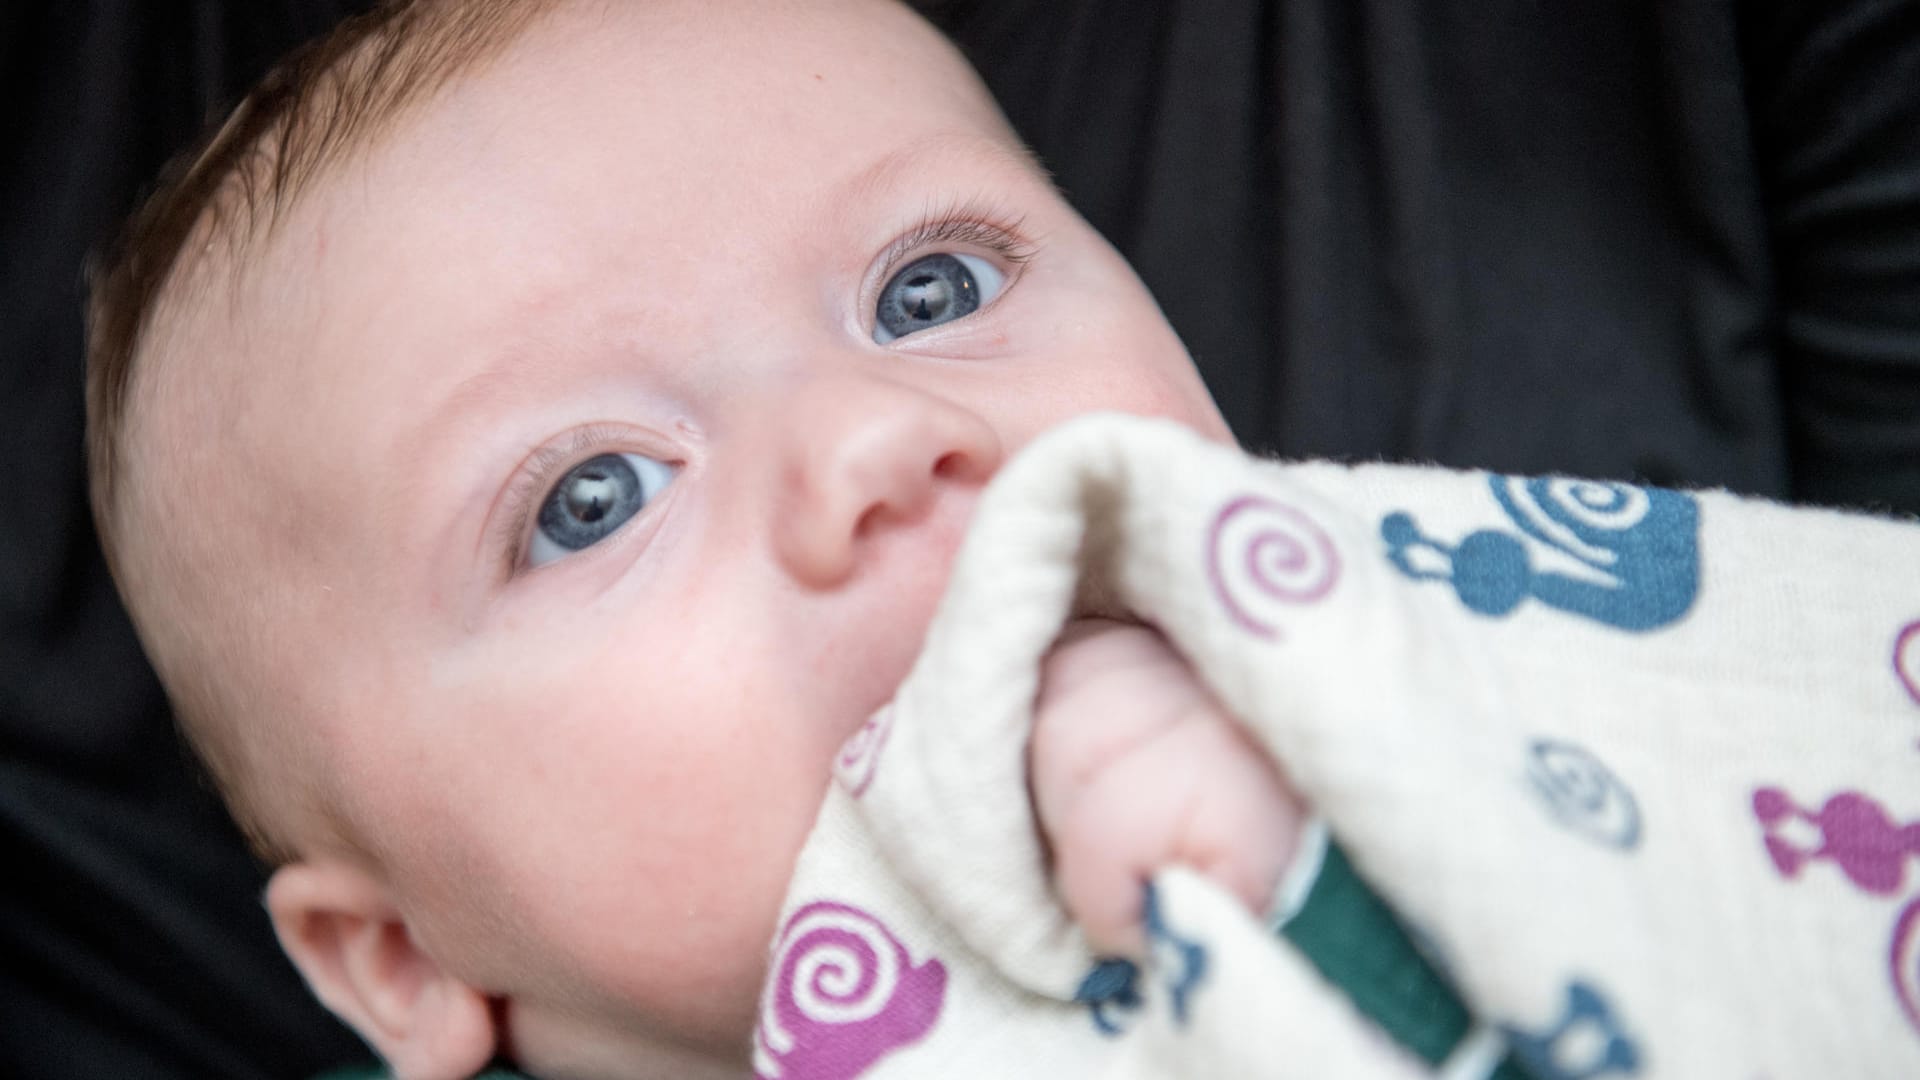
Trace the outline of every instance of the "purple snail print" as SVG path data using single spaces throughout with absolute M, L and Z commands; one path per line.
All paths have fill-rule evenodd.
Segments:
M 1920 856 L 1920 822 L 1898 825 L 1877 801 L 1859 793 L 1848 791 L 1835 794 L 1815 811 L 1800 806 L 1778 787 L 1761 787 L 1752 794 L 1753 811 L 1764 830 L 1764 846 L 1781 877 L 1794 878 L 1809 860 L 1830 860 L 1858 889 L 1877 895 L 1891 895 L 1901 888 L 1907 859 Z M 1812 826 L 1820 834 L 1817 847 L 1797 846 L 1783 833 L 1787 826 L 1798 823 Z
M 1763 828 L 1766 852 L 1782 878 L 1796 878 L 1805 864 L 1817 860 L 1831 861 L 1860 891 L 1877 896 L 1896 896 L 1903 888 L 1908 859 L 1920 859 L 1920 821 L 1898 824 L 1878 801 L 1856 792 L 1844 791 L 1831 796 L 1817 811 L 1800 806 L 1778 787 L 1760 787 L 1752 793 L 1753 812 Z M 1920 898 L 1909 901 L 1896 918 L 1888 953 L 1889 974 L 1896 998 L 1908 1022 L 1920 1033 Z M 1793 826 L 1810 826 L 1820 834 L 1817 846 L 1792 843 L 1784 833 Z
M 757 1080 L 853 1080 L 890 1052 L 923 1038 L 937 1021 L 946 992 L 947 972 L 936 958 L 915 966 L 904 946 L 878 918 L 855 906 L 818 900 L 792 912 L 778 937 L 774 964 L 762 997 L 754 1054 Z

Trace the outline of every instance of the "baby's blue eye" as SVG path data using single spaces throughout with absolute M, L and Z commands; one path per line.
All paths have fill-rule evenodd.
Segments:
M 534 536 L 528 545 L 528 565 L 538 566 L 600 542 L 637 514 L 673 479 L 673 467 L 638 454 L 604 453 L 572 468 L 549 491 L 539 509 Z
M 918 331 L 943 324 L 966 316 L 994 297 L 1004 283 L 1004 275 L 987 261 L 973 255 L 936 253 L 918 259 L 896 272 L 883 288 L 877 304 L 874 340 L 881 345 Z

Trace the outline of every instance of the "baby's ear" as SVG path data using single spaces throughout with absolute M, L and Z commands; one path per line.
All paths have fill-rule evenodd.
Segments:
M 399 1080 L 463 1080 L 480 1072 L 493 1056 L 497 1040 L 493 1011 L 485 996 L 447 973 L 419 947 L 385 886 L 370 872 L 346 861 L 328 859 L 287 864 L 275 872 L 265 893 L 268 910 L 282 946 L 322 1003 L 356 1030 L 384 1060 Z

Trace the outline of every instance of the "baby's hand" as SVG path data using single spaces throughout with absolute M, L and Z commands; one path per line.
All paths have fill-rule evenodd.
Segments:
M 1296 848 L 1303 809 L 1280 772 L 1160 635 L 1147 627 L 1089 618 L 1070 625 L 1044 661 L 1029 754 L 1030 781 L 1043 833 L 1051 847 L 1056 889 L 1097 952 L 1144 956 L 1143 885 L 1160 866 L 1187 864 L 1222 885 L 1262 916 Z

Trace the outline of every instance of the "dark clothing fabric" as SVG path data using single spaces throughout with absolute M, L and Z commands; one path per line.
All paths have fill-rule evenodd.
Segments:
M 1136 266 L 1195 355 L 1233 427 L 1250 447 L 1292 455 L 1401 458 L 1521 472 L 1564 471 L 1920 512 L 1920 2 L 1884 0 L 1815 4 L 1666 0 L 1543 6 L 1531 0 L 922 0 L 969 54 L 1067 193 Z
M 1408 458 L 1517 471 L 1559 470 L 1920 511 L 1920 0 L 1836 0 L 1822 4 L 1665 0 L 1549 5 L 1517 0 L 925 0 L 962 43 L 1070 196 L 1140 269 L 1201 364 L 1232 425 L 1250 446 L 1291 454 Z M 366 0 L 18 0 L 0 7 L 0 83 L 9 106 L 0 133 L 0 486 L 15 502 L 0 518 L 0 861 L 0 1077 L 264 1078 L 306 1075 L 365 1054 L 309 1000 L 272 942 L 258 901 L 259 873 L 173 746 L 163 701 L 114 600 L 85 511 L 81 454 L 80 267 L 165 158 L 282 51 Z
M 120 609 L 96 546 L 85 499 L 82 452 L 82 257 L 111 235 L 162 165 L 284 50 L 336 21 L 349 4 L 316 0 L 46 0 L 0 5 L 0 85 L 7 103 L 0 154 L 0 488 L 11 504 L 0 516 L 0 867 L 0 1076 L 160 1080 L 279 1080 L 368 1056 L 357 1040 L 314 1003 L 273 941 L 260 899 L 261 873 L 176 746 L 163 698 Z

